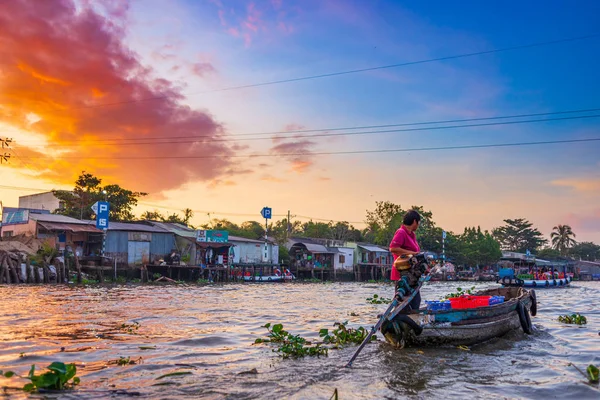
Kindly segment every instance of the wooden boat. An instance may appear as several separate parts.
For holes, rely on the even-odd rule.
[[[507,287],[481,291],[475,294],[479,296],[505,296],[505,301],[499,304],[483,307],[434,311],[422,309],[405,314],[399,313],[383,323],[381,327],[381,332],[389,343],[396,347],[401,348],[405,346],[427,346],[444,344],[457,345],[470,345],[482,342],[505,334],[512,330],[521,329],[527,334],[531,334],[533,330],[530,315],[536,316],[537,310],[537,304],[534,290],[529,291],[521,287]]]
[[[533,280],[523,280],[523,286],[529,288],[552,288],[565,287],[569,285],[573,277],[567,276],[565,278],[559,279]]]
[[[573,278],[568,275],[562,278],[557,276],[553,280],[551,277],[547,279],[516,279],[509,277],[504,277],[496,282],[504,286],[508,286],[516,283],[517,284],[524,287],[536,289],[553,288],[567,287],[571,283]]]
[[[243,278],[247,282],[278,282],[291,281],[295,279],[295,277],[289,269],[285,269],[283,274],[279,269],[275,269],[275,274],[271,275],[252,275],[248,270]]]

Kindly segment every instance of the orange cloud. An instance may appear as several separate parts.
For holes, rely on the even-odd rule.
[[[18,143],[20,154],[30,169],[35,169],[39,177],[70,184],[83,169],[132,189],[151,192],[177,188],[186,182],[196,180],[211,181],[224,178],[231,165],[228,156],[234,152],[227,143],[214,140],[222,137],[223,127],[208,113],[192,109],[181,103],[183,96],[177,87],[168,80],[153,77],[152,69],[141,64],[137,55],[124,44],[127,2],[101,4],[105,8],[103,16],[85,2],[76,7],[73,0],[38,1],[34,0],[12,0],[0,6],[0,42],[2,46],[0,64],[0,121],[14,128],[40,135],[47,139],[43,149],[31,143]],[[178,143],[178,137],[202,136],[196,143]],[[221,156],[220,160],[188,158],[201,155]],[[181,159],[159,159],[165,155],[178,155]],[[205,64],[196,72],[208,72]],[[100,161],[98,157],[112,157]]]
[[[600,179],[589,178],[589,179],[582,178],[580,179],[570,179],[556,180],[551,182],[552,185],[559,186],[568,187],[580,192],[593,192],[597,193],[600,192]]]

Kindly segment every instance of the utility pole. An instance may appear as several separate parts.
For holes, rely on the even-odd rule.
[[[287,217],[287,224],[286,237],[286,241],[288,240],[291,235],[291,231],[290,214],[290,210],[288,210]]]

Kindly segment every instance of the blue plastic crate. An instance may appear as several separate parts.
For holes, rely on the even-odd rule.
[[[504,296],[491,296],[489,300],[489,305],[492,306],[490,305],[500,304],[504,302],[505,298]]]
[[[451,308],[451,304],[449,300],[444,300],[446,301],[427,301],[425,302],[427,306],[427,310],[432,311],[439,311],[450,310]]]

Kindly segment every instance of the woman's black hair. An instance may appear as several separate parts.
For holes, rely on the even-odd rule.
[[[417,211],[413,210],[409,210],[404,216],[403,220],[403,224],[408,226],[412,225],[414,221],[420,222],[421,218],[420,214]]]

